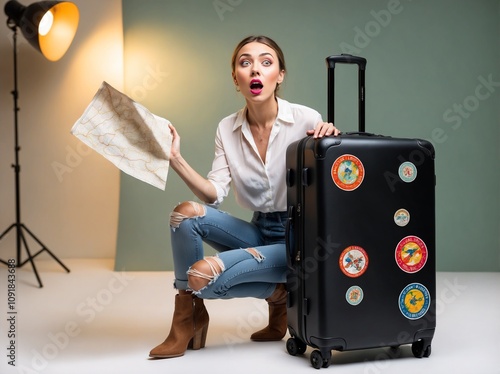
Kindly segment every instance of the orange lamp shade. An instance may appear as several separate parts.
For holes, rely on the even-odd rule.
[[[57,61],[66,53],[72,42],[77,30],[79,19],[79,12],[77,6],[71,2],[61,1],[41,1],[30,5],[26,7],[15,0],[9,0],[4,7],[5,12],[8,17],[8,22],[19,27],[23,35],[31,45],[43,54],[49,61]]]

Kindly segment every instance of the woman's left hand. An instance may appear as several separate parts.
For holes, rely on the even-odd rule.
[[[335,127],[333,123],[321,122],[319,122],[316,126],[314,130],[309,130],[307,131],[307,135],[313,135],[314,138],[320,138],[324,136],[329,136],[331,135],[336,136],[340,134],[341,133],[339,129]]]

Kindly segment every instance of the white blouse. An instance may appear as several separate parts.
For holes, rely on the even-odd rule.
[[[242,207],[255,211],[265,212],[286,211],[287,207],[286,176],[286,149],[289,144],[306,136],[306,131],[315,128],[318,122],[322,121],[321,115],[315,110],[302,105],[290,103],[278,97],[278,114],[271,132],[266,157],[265,164],[260,157],[246,118],[246,107],[222,120],[218,125],[215,141],[215,157],[213,161],[212,168],[207,177],[217,189],[217,200],[211,205],[218,206],[228,194],[232,183],[237,203]]]

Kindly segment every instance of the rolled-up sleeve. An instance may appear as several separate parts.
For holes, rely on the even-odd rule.
[[[229,193],[231,181],[231,175],[229,166],[221,137],[220,128],[218,128],[216,133],[215,144],[215,156],[212,165],[212,169],[208,174],[207,178],[214,186],[217,192],[217,200],[210,205],[217,207],[222,203],[224,199]]]

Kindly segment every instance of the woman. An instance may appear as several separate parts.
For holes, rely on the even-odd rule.
[[[289,144],[308,135],[319,137],[340,134],[333,124],[323,122],[318,112],[305,106],[289,103],[276,95],[285,77],[286,70],[283,52],[274,41],[264,36],[249,36],[239,43],[232,56],[232,77],[237,90],[245,97],[246,105],[243,109],[223,119],[217,128],[215,158],[207,178],[201,177],[181,156],[179,135],[174,127],[170,126],[173,137],[170,159],[170,165],[199,199],[206,204],[185,201],[173,209],[170,220],[175,279],[174,287],[178,290],[171,329],[165,341],[150,352],[150,356],[156,358],[168,358],[182,356],[188,348],[197,349],[204,348],[209,318],[202,299],[249,297],[266,299],[269,305],[269,325],[251,336],[254,341],[282,340],[287,331],[286,308],[286,268],[285,224],[286,218],[285,152]],[[255,212],[250,223],[216,209],[229,192],[230,183],[233,187],[237,202],[243,207]],[[220,252],[216,256],[203,258],[203,241]]]

